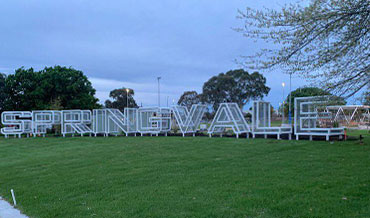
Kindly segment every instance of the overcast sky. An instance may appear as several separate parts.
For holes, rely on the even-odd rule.
[[[0,10],[0,72],[13,73],[17,67],[32,67],[38,70],[48,66],[60,65],[71,66],[84,72],[88,77],[97,91],[97,96],[102,103],[108,98],[110,90],[123,87],[133,88],[136,92],[135,99],[140,106],[157,105],[157,77],[161,75],[161,104],[166,106],[168,97],[170,104],[178,99],[184,91],[193,90],[201,92],[203,83],[213,76],[240,67],[233,61],[243,55],[251,55],[264,45],[243,37],[231,29],[239,26],[243,23],[236,18],[237,10],[247,7],[262,8],[263,6],[277,8],[281,7],[286,1],[270,0],[266,1],[244,0],[162,0],[155,1],[143,0],[60,0],[13,0],[1,2]],[[277,70],[273,72],[264,72],[268,86],[272,88],[266,100],[271,101],[275,108],[282,99],[282,82],[289,82],[288,76]],[[292,90],[306,84],[304,80],[293,77]],[[288,94],[289,86],[286,86],[284,94]]]

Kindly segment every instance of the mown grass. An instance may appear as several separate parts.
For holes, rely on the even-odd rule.
[[[10,189],[14,188],[18,203],[18,208],[30,217],[370,217],[370,138],[367,131],[354,133],[366,136],[362,145],[356,140],[328,142],[322,141],[294,141],[267,139],[249,139],[193,137],[160,137],[60,138],[0,139],[0,194],[11,203]]]

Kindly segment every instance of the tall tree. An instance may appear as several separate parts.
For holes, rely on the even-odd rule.
[[[106,100],[105,103],[105,107],[108,108],[114,108],[118,109],[122,111],[127,107],[133,108],[137,107],[137,104],[134,98],[133,99],[134,93],[134,89],[122,88],[120,89],[115,89],[111,91],[109,97],[110,97],[114,100],[113,101],[109,100]],[[127,102],[127,96],[128,98],[128,105]]]
[[[8,110],[35,110],[50,109],[55,107],[57,102],[59,108],[70,109],[91,109],[99,107],[97,103],[98,99],[94,97],[95,90],[83,72],[72,68],[68,68],[59,66],[48,67],[38,72],[33,70],[32,68],[28,69],[20,68],[15,71],[15,74],[10,75],[6,78],[5,91],[7,97],[4,103],[4,107]]]
[[[7,97],[7,95],[5,91],[6,77],[6,75],[2,73],[0,73],[0,111],[1,113],[4,109],[4,104]]]
[[[222,73],[209,79],[203,86],[202,101],[212,105],[214,110],[218,110],[217,109],[220,103],[227,102],[236,102],[239,106],[241,108],[247,103],[251,100],[261,98],[269,93],[270,88],[266,86],[266,79],[263,75],[256,72],[250,74],[242,69],[232,70],[226,73]]]
[[[269,48],[263,49],[255,54],[246,58],[245,65],[259,69],[267,69],[279,66],[285,68],[287,72],[303,76],[312,79],[316,84],[321,83],[326,90],[331,91],[335,94],[348,97],[353,95],[367,85],[370,81],[370,0],[311,0],[308,5],[290,4],[285,6],[280,10],[267,9],[259,10],[248,8],[244,11],[239,11],[239,18],[244,21],[244,26],[238,30],[246,37],[264,41],[269,44]],[[272,49],[270,43],[276,44]]]
[[[97,103],[98,99],[94,97],[96,90],[93,88],[91,83],[82,71],[71,68],[64,67],[58,66],[53,67],[47,67],[40,72],[42,76],[42,80],[41,87],[45,92],[45,100],[48,106],[53,105],[57,102],[59,102],[61,107],[68,109],[93,109],[99,107]]]
[[[189,110],[193,104],[197,104],[201,102],[201,99],[199,94],[195,91],[185,91],[179,99],[177,104],[183,106],[187,107]]]
[[[346,102],[343,97],[334,96],[329,92],[323,89],[315,87],[302,87],[304,88],[299,88],[291,92],[287,97],[284,104],[284,111],[285,115],[288,115],[289,111],[289,103],[290,95],[292,99],[291,106],[292,117],[293,115],[294,117],[294,107],[295,109],[294,99],[297,97],[301,97],[320,96],[331,96],[333,97],[331,102],[328,102],[328,104],[333,105],[342,105],[346,104]],[[282,108],[279,108],[280,112],[282,111]]]
[[[15,71],[15,74],[8,75],[6,79],[5,88],[5,92],[7,96],[4,102],[4,108],[7,110],[26,110],[47,109],[47,104],[44,99],[45,95],[45,92],[41,86],[42,77],[40,73],[33,70],[33,68],[26,69],[20,68]]]

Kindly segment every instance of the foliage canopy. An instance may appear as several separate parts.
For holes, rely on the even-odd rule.
[[[332,101],[327,104],[334,105],[343,105],[347,104],[343,97],[334,96],[329,92],[323,89],[322,89],[315,87],[302,87],[304,88],[299,88],[293,91],[289,94],[284,102],[284,112],[287,116],[289,112],[289,103],[290,95],[292,100],[291,105],[291,111],[293,116],[294,114],[294,107],[295,109],[294,99],[297,97],[301,97],[320,96],[333,96]]]
[[[239,18],[243,20],[244,27],[236,29],[246,37],[278,45],[264,49],[251,56],[247,56],[244,63],[248,67],[260,69],[268,69],[278,66],[286,69],[288,73],[298,74],[314,80],[316,84],[319,80],[325,89],[331,91],[335,94],[348,97],[353,95],[366,86],[370,81],[370,0],[311,0],[307,6],[296,4],[290,4],[285,6],[280,10],[265,9],[259,10],[248,8],[244,11],[239,11]]]
[[[199,104],[201,101],[201,96],[195,91],[185,91],[182,95],[178,101],[178,105],[187,107],[189,110],[193,104]]]
[[[113,101],[109,100],[106,100],[105,103],[105,107],[108,108],[114,108],[118,109],[122,111],[127,107],[134,108],[132,107],[137,107],[137,105],[135,99],[133,98],[134,94],[134,90],[132,89],[125,88],[121,88],[119,89],[115,89],[111,91],[109,97],[110,97],[114,100]],[[128,98],[128,102],[127,100]]]
[[[96,92],[91,83],[82,71],[66,67],[56,66],[54,67],[47,67],[40,71],[34,71],[33,68],[26,69],[22,68],[17,69],[14,74],[8,75],[5,80],[4,92],[6,97],[3,102],[5,110],[41,110],[52,109],[56,107],[60,109],[91,109],[99,107],[97,103],[98,99],[94,97],[95,93]]]
[[[202,101],[212,105],[214,110],[216,111],[220,103],[227,102],[234,102],[238,104],[241,109],[246,104],[251,100],[259,99],[268,94],[270,90],[270,88],[266,86],[266,78],[261,74],[257,72],[250,74],[242,69],[235,70],[231,70],[226,73],[222,73],[209,79],[203,86]]]

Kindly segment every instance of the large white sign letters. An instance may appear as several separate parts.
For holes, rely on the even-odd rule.
[[[219,133],[222,137],[222,135],[227,129],[231,129],[236,135],[238,139],[240,134],[245,133],[249,136],[249,132],[251,132],[249,125],[246,121],[239,107],[236,103],[221,103],[209,128],[208,131],[210,137],[215,133]]]
[[[292,129],[290,125],[284,126],[278,126],[272,127],[271,124],[271,105],[269,102],[259,101],[255,101],[253,102],[252,113],[252,132],[253,138],[257,135],[264,135],[266,139],[267,135],[276,135],[278,140],[279,138],[280,140],[281,135],[286,134],[288,135],[289,139],[291,139]]]
[[[6,111],[1,114],[1,121],[3,125],[0,132],[7,138],[11,135],[22,137],[22,135],[45,136],[49,130],[56,126],[60,126],[61,133],[64,137],[68,135],[102,135],[106,136],[123,134],[127,136],[139,134],[142,136],[146,134],[159,136],[157,135],[161,134],[166,136],[173,128],[172,122],[176,122],[179,129],[184,137],[187,133],[194,135],[198,131],[207,107],[206,105],[198,104],[194,104],[189,111],[186,107],[181,106],[165,107],[153,107],[125,108],[123,112],[117,109],[110,108],[89,110],[63,110],[59,111],[53,110],[21,111]],[[211,121],[207,132],[211,138],[215,133],[221,135],[231,132],[235,134],[237,138],[242,134],[246,134],[248,138],[250,133],[254,137],[257,135],[276,135],[279,140],[282,134],[288,135],[290,139],[293,133],[291,126],[279,126],[275,127],[271,126],[271,106],[269,102],[259,101],[254,101],[252,108],[252,120],[251,125],[246,121],[240,108],[236,103],[221,103],[212,121]],[[330,136],[341,136],[345,133],[343,128],[335,128],[327,127],[322,123],[326,120],[333,121],[332,114],[325,109],[329,100],[327,96],[295,98],[294,133],[297,139],[303,135],[309,136],[310,140],[314,136],[326,136],[326,140],[329,140]]]
[[[331,112],[326,111],[326,105],[330,102],[332,97],[328,96],[317,96],[313,97],[300,97],[294,99],[295,103],[295,107],[294,112],[295,112],[294,121],[294,132],[298,141],[300,135],[308,135],[311,141],[313,136],[325,136],[327,141],[332,136],[338,135],[341,137],[344,133],[344,128],[318,127],[317,128],[318,124],[323,124],[324,121],[327,120],[331,121],[333,116]]]
[[[184,138],[185,134],[190,133],[194,136],[198,128],[202,118],[206,110],[206,105],[198,104],[194,105],[193,104],[190,110],[190,111],[184,106],[173,106],[172,110],[180,130]]]

